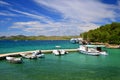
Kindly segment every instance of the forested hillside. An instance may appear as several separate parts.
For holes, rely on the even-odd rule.
[[[114,23],[104,25],[94,30],[91,30],[87,32],[80,34],[80,36],[81,36],[86,40],[88,40],[94,42],[106,42],[112,44],[120,44],[120,23],[116,22],[112,22]]]

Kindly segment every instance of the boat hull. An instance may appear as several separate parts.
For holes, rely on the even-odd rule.
[[[85,54],[95,56],[99,56],[101,54],[96,52],[92,52],[82,51],[83,50],[79,51],[83,54]]]
[[[46,56],[42,53],[38,54],[40,53],[34,52],[32,53],[25,53],[19,54],[23,57],[29,59],[33,59],[42,58]]]
[[[9,57],[6,57],[6,59],[8,62],[15,63],[22,63],[22,61],[23,63],[22,58]]]
[[[64,50],[53,50],[52,53],[57,56],[63,55],[68,53]]]

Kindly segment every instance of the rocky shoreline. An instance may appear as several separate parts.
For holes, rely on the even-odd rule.
[[[120,48],[120,45],[114,44],[103,43],[97,42],[93,42],[95,43],[90,43],[95,45],[97,45],[95,44],[104,45],[108,48]]]

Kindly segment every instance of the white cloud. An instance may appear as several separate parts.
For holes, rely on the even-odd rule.
[[[102,22],[107,21],[105,22],[112,21],[110,22],[117,20],[114,18],[118,17],[118,13],[115,12],[115,9],[118,9],[118,6],[105,4],[101,3],[100,0],[34,0],[37,4],[41,6],[41,5],[51,11],[59,13],[62,17],[63,18],[59,21],[55,21],[48,17],[49,15],[48,16],[44,16],[39,14],[33,14],[28,12],[12,9],[10,9],[11,11],[16,12],[20,14],[24,15],[28,17],[36,19],[36,21],[19,22],[15,22],[10,28],[11,29],[17,29],[21,30],[21,33],[23,30],[23,33],[29,33],[33,35],[49,35],[47,36],[54,35],[61,35],[59,36],[66,35],[78,35],[82,32],[88,31],[88,30],[97,28],[100,26],[94,23],[97,22]]]
[[[78,20],[80,20],[84,22],[89,22],[89,23],[93,22],[102,21],[102,20],[107,18],[111,20],[112,20],[116,17],[115,15],[116,13],[114,11],[113,5],[110,5],[104,4],[97,0],[51,0],[53,1],[49,0],[33,0],[40,5],[42,4],[43,5],[49,7],[47,8],[51,8],[50,10],[56,11],[62,14],[62,16],[66,19],[72,19],[80,21]]]
[[[15,14],[10,12],[4,11],[6,12],[0,12],[0,16],[18,16]]]
[[[54,23],[54,22],[49,23],[45,24],[47,23],[42,23],[38,21],[30,21],[28,22],[17,22],[13,24],[14,25],[10,27],[13,29],[14,28],[15,29],[19,29],[25,32],[29,33],[33,33],[33,35],[49,35],[47,36],[53,35],[53,36],[57,35],[61,36],[66,35],[79,35],[81,31],[82,32],[87,31],[91,29],[97,28],[98,26],[93,24],[89,24],[83,25],[85,24],[78,24],[80,23],[76,24],[64,22],[58,22]]]
[[[10,8],[10,10],[21,14],[29,17],[32,18],[44,21],[45,23],[49,23],[49,20],[48,19],[50,18],[42,15],[38,15],[27,12],[22,11]]]
[[[9,3],[2,1],[0,1],[0,5],[11,5]]]
[[[3,21],[1,18],[0,23],[0,24],[4,24],[12,20],[12,18],[5,18]]]
[[[118,0],[118,6],[120,10],[120,0]]]

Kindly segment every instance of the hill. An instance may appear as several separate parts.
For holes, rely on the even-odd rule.
[[[80,37],[78,36],[29,36],[21,35],[18,35],[14,36],[2,36],[1,35],[0,40],[69,40],[73,37]]]
[[[100,28],[94,29],[96,30],[91,30],[87,32],[86,32],[79,35],[81,36],[86,40],[93,42],[102,42],[112,44],[120,44],[120,23],[116,22],[112,22],[114,23],[104,25],[99,27]]]

